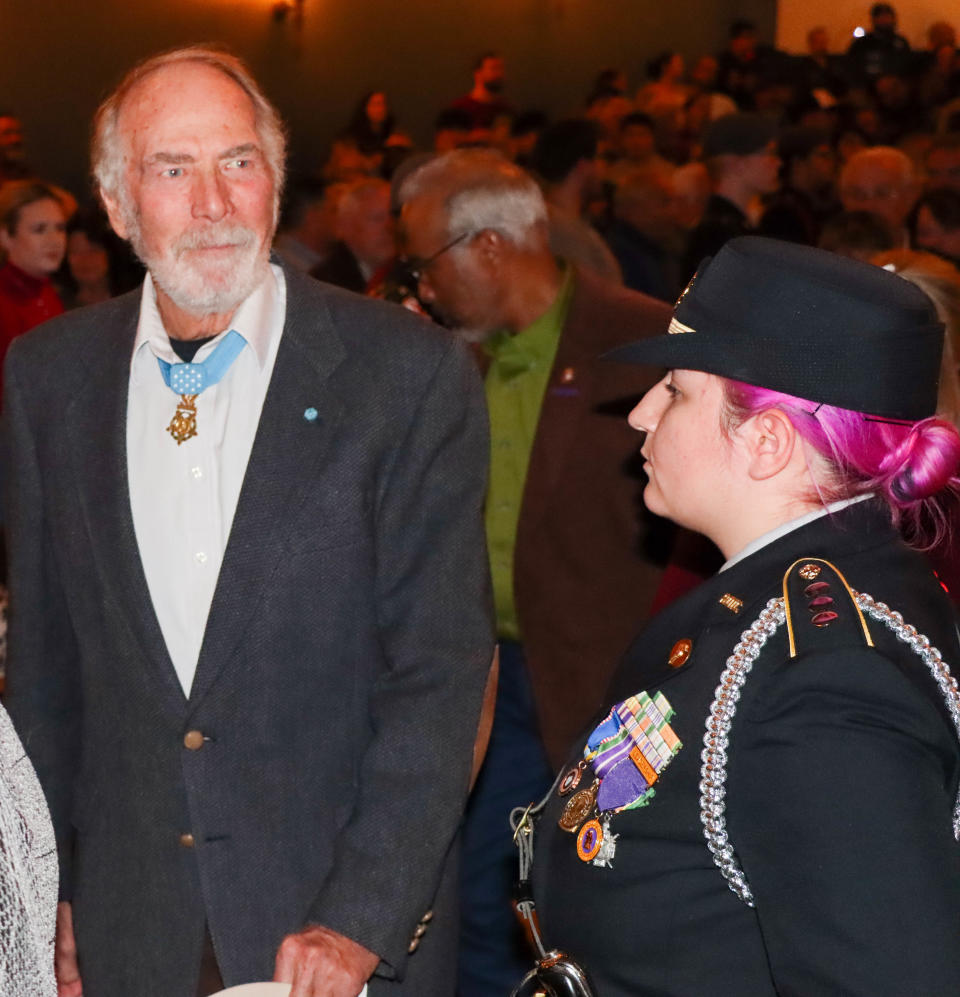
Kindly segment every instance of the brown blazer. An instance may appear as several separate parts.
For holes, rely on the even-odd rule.
[[[602,353],[632,340],[665,332],[672,310],[665,303],[578,271],[573,295],[543,403],[526,482],[514,559],[515,595],[524,647],[532,678],[543,738],[552,761],[559,766],[573,739],[602,703],[607,683],[624,650],[647,615],[668,550],[654,551],[668,543],[673,527],[644,511],[640,497],[642,480],[634,467],[640,437],[625,421],[631,404],[660,377],[658,370],[600,360]]]

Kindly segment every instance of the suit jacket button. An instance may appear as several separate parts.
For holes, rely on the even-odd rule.
[[[183,739],[184,746],[188,749],[195,751],[203,747],[204,743],[204,736],[200,730],[190,730],[185,735]]]
[[[408,949],[408,954],[412,954],[419,948],[420,942],[420,938],[414,937],[409,944]]]
[[[180,835],[179,840],[180,845],[185,848],[193,848],[195,844],[195,837],[190,833],[185,833]]]

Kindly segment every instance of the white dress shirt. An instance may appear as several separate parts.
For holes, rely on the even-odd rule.
[[[231,328],[240,333],[247,342],[221,380],[196,397],[198,435],[179,445],[167,431],[180,397],[164,382],[157,357],[171,363],[181,362],[172,349],[157,307],[155,287],[148,273],[144,283],[137,334],[131,360],[127,418],[127,473],[135,534],[153,606],[173,665],[185,694],[189,697],[217,580],[282,333],[286,310],[286,287],[282,269],[271,264],[269,273],[237,310],[229,327],[198,351],[193,362],[205,361]]]

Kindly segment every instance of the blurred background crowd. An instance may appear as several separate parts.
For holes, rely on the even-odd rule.
[[[509,67],[497,51],[479,54],[462,96],[436,112],[431,148],[418,148],[382,90],[362,93],[322,162],[288,181],[276,249],[289,264],[340,286],[417,305],[415,283],[397,262],[397,190],[402,177],[431,154],[465,146],[491,146],[533,173],[542,186],[550,208],[551,243],[557,255],[602,277],[672,302],[702,259],[735,235],[753,232],[822,247],[891,267],[924,284],[957,335],[960,283],[960,55],[954,23],[944,20],[929,24],[926,48],[912,47],[898,31],[896,10],[879,2],[869,10],[870,26],[839,53],[824,27],[810,25],[806,55],[787,54],[760,42],[753,22],[735,20],[722,49],[689,62],[677,51],[664,51],[647,63],[638,82],[636,66],[602,68],[579,108],[559,119],[511,102]],[[114,235],[88,190],[64,190],[37,177],[30,164],[29,123],[10,107],[0,111],[0,352],[12,338],[63,309],[94,303],[137,286],[142,272],[126,246]],[[960,401],[953,365],[946,390],[955,417]]]

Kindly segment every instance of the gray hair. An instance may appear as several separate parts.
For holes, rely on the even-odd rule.
[[[422,196],[440,195],[447,218],[448,239],[453,240],[469,233],[492,230],[520,249],[539,249],[546,238],[547,208],[540,188],[527,173],[493,150],[479,149],[457,149],[432,159],[414,171],[404,180],[399,193],[401,204]]]
[[[840,182],[841,187],[845,178],[849,179],[850,174],[863,165],[879,166],[883,168],[891,168],[897,172],[900,185],[905,190],[917,185],[917,169],[910,157],[899,148],[881,145],[861,149],[851,155],[841,171]]]
[[[239,86],[249,98],[254,108],[257,132],[263,145],[264,154],[273,177],[275,198],[279,202],[285,175],[286,135],[282,120],[257,83],[247,66],[237,57],[225,51],[203,46],[190,46],[176,49],[150,57],[131,69],[112,93],[99,107],[94,118],[91,153],[92,172],[100,195],[114,198],[122,204],[128,200],[124,174],[124,154],[119,127],[119,116],[124,102],[134,88],[152,73],[168,67],[189,64],[206,66],[222,73]]]

